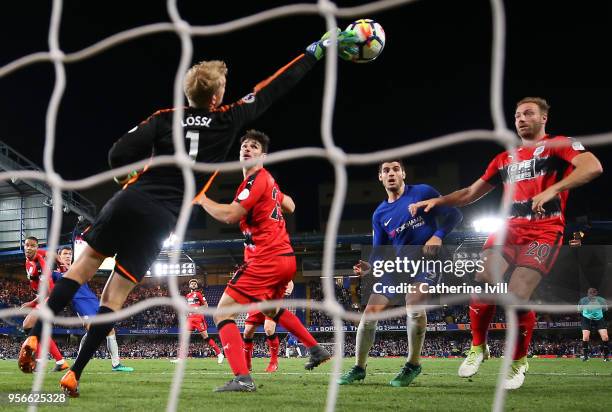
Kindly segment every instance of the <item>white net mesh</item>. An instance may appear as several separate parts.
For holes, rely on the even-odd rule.
[[[78,180],[65,180],[55,172],[53,157],[56,139],[56,120],[66,83],[65,64],[84,60],[131,39],[162,32],[174,32],[179,36],[181,44],[181,57],[175,80],[174,99],[175,114],[173,124],[175,155],[154,157],[150,165],[176,164],[182,168],[185,185],[183,206],[174,232],[178,239],[174,247],[178,250],[185,235],[194,196],[193,170],[210,172],[216,169],[221,171],[240,170],[243,166],[238,162],[228,162],[221,164],[193,164],[184,146],[181,122],[183,115],[183,76],[192,61],[192,37],[223,34],[274,19],[300,14],[321,15],[324,19],[328,30],[338,26],[336,18],[359,18],[410,3],[415,0],[385,0],[354,7],[339,8],[330,1],[322,0],[316,4],[299,4],[280,7],[222,24],[203,26],[192,26],[180,16],[176,1],[168,0],[167,7],[171,22],[146,25],[115,34],[87,48],[65,55],[58,43],[63,1],[54,0],[48,39],[49,51],[24,56],[0,68],[0,78],[38,62],[52,62],[55,72],[55,84],[46,115],[46,136],[44,148],[44,172],[28,171],[9,171],[0,173],[0,180],[21,179],[44,181],[52,188],[53,204],[62,204],[61,190],[75,190],[87,188],[144,166],[147,160]],[[358,321],[361,316],[355,313],[346,312],[335,300],[333,281],[334,253],[339,223],[347,188],[347,166],[371,164],[390,158],[408,157],[456,144],[478,140],[495,142],[512,151],[516,143],[513,132],[507,128],[504,118],[502,99],[505,38],[505,12],[502,0],[491,0],[493,33],[490,94],[490,108],[494,126],[493,130],[467,130],[400,147],[363,154],[351,154],[336,146],[332,132],[332,121],[336,89],[337,51],[330,47],[325,63],[325,80],[321,129],[323,148],[298,148],[275,153],[267,157],[268,164],[307,157],[327,159],[335,169],[335,192],[325,236],[322,276],[324,297],[322,302],[297,300],[279,302],[283,307],[308,307],[327,312],[334,319],[335,333],[334,361],[329,380],[326,409],[333,412],[339,391],[336,381],[340,373],[344,342],[343,319]],[[94,317],[92,324],[123,319],[154,306],[163,305],[172,306],[177,312],[180,323],[180,351],[186,353],[189,337],[185,319],[189,308],[179,292],[176,277],[168,277],[171,298],[151,298],[115,313]],[[508,329],[505,342],[505,354],[513,354],[517,332],[517,310],[536,307],[520,304],[510,294],[497,302],[505,306]],[[45,304],[38,309],[39,316],[44,320],[42,353],[47,353],[52,321],[58,324],[76,326],[82,324],[79,318],[54,318]],[[176,367],[167,406],[168,411],[176,411],[186,363],[180,362]],[[503,411],[505,393],[501,384],[511,363],[511,356],[505,356],[495,393],[493,411]],[[57,249],[62,216],[61,208],[55,207],[52,214],[48,250],[53,251]],[[590,147],[612,143],[612,133],[579,137],[584,144]],[[31,390],[40,392],[45,378],[46,356],[42,356],[42,364],[38,369]],[[575,306],[561,305],[537,305],[539,312],[561,313],[573,310]],[[405,308],[399,307],[371,317],[371,319],[386,319],[405,315]],[[0,312],[0,319],[27,313],[28,309],[5,309]],[[278,307],[278,302],[267,302],[257,306],[261,309]],[[446,303],[466,302],[466,296],[459,297]],[[501,214],[508,210],[510,205],[509,201],[501,205]],[[200,311],[207,315],[213,314],[213,309],[204,308]],[[47,285],[43,281],[40,292],[45,297]]]

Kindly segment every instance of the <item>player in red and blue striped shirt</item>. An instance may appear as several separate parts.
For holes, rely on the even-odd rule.
[[[543,277],[549,273],[559,251],[565,226],[564,212],[569,190],[585,184],[602,173],[603,169],[598,159],[591,153],[587,152],[580,142],[564,136],[554,136],[546,133],[545,128],[548,118],[549,106],[545,99],[537,97],[526,97],[517,103],[515,113],[515,128],[523,143],[514,151],[503,151],[491,161],[483,175],[470,186],[444,196],[417,203],[411,206],[413,213],[422,207],[425,212],[433,211],[439,206],[464,206],[476,201],[494,189],[497,184],[503,184],[505,197],[512,196],[510,214],[502,230],[507,230],[505,242],[500,245],[498,233],[490,234],[483,251],[484,271],[477,274],[477,281],[494,282],[493,272],[504,273],[511,271],[508,290],[520,300],[528,301]],[[473,300],[470,304],[470,320],[472,335],[472,345],[469,353],[457,372],[462,377],[470,377],[476,374],[483,360],[489,357],[486,342],[487,332],[495,311],[495,305],[485,302]],[[519,332],[511,370],[504,382],[505,389],[517,389],[522,386],[528,366],[527,353],[536,319],[534,311],[523,311],[518,312]]]

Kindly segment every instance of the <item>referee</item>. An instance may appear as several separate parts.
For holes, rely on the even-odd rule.
[[[602,340],[602,350],[604,362],[608,362],[609,353],[607,323],[604,317],[603,311],[608,309],[606,300],[598,295],[597,289],[593,288],[589,288],[587,292],[587,296],[580,299],[578,306],[578,310],[582,312],[582,317],[581,321],[583,352],[582,360],[587,361],[589,357],[589,342],[591,329],[596,329]]]

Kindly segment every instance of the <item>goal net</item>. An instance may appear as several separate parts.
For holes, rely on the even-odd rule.
[[[84,61],[130,40],[159,33],[173,32],[180,38],[181,52],[173,90],[175,112],[174,123],[175,156],[153,157],[150,166],[176,164],[190,178],[185,178],[184,202],[174,233],[178,240],[174,246],[178,252],[187,229],[191,208],[191,200],[196,196],[192,172],[237,171],[243,166],[237,161],[218,164],[193,164],[185,147],[180,122],[183,115],[183,78],[193,59],[193,42],[195,37],[218,36],[276,19],[290,20],[295,15],[312,15],[324,19],[327,30],[340,26],[338,19],[356,19],[416,2],[412,0],[381,0],[354,7],[340,7],[330,1],[322,0],[314,4],[296,4],[279,7],[221,24],[201,26],[192,25],[180,14],[176,1],[169,0],[166,7],[171,21],[135,27],[113,35],[78,51],[65,54],[60,43],[63,1],[54,0],[48,37],[49,50],[27,55],[0,67],[0,83],[10,74],[24,70],[35,63],[48,62],[54,66],[55,82],[47,110],[44,152],[44,171],[6,171],[0,173],[0,180],[25,179],[46,182],[52,189],[54,204],[62,204],[62,191],[84,189],[145,166],[144,161],[77,180],[66,180],[55,172],[54,155],[57,144],[57,121],[67,80],[65,65]],[[332,164],[335,176],[333,198],[326,228],[322,267],[323,301],[297,300],[265,303],[260,308],[272,308],[278,305],[288,308],[309,307],[325,312],[333,319],[335,344],[323,344],[334,356],[327,392],[326,410],[334,411],[338,395],[337,379],[340,375],[344,341],[343,320],[359,321],[362,315],[343,308],[336,300],[334,290],[334,265],[336,241],[348,184],[347,167],[373,164],[391,158],[406,158],[453,145],[474,141],[493,142],[510,151],[515,150],[517,142],[514,132],[506,124],[503,102],[506,32],[504,4],[502,0],[490,0],[492,33],[489,96],[493,127],[489,130],[465,130],[394,148],[366,153],[351,153],[336,145],[332,128],[337,80],[338,62],[336,49],[330,47],[325,63],[325,80],[322,106],[321,138],[322,148],[304,147],[281,151],[267,156],[267,163],[279,163],[305,158],[325,159]],[[180,348],[186,352],[188,341],[188,330],[184,319],[189,308],[180,293],[176,277],[168,277],[171,296],[147,299],[104,318],[94,318],[93,323],[124,319],[154,306],[169,305],[175,308],[180,318]],[[508,331],[505,342],[505,354],[514,352],[517,331],[517,310],[537,307],[520,302],[510,294],[497,302],[504,306]],[[63,325],[80,326],[80,318],[54,318],[46,305],[41,305],[38,314],[44,320],[42,352],[46,354],[52,322]],[[502,383],[510,367],[512,356],[504,356],[498,380],[492,410],[502,412],[506,395]],[[177,363],[167,404],[167,411],[176,411],[185,368],[183,363]],[[61,208],[53,208],[47,250],[57,250],[62,216]],[[587,147],[609,144],[612,140],[612,134],[580,137],[580,141]],[[574,305],[537,305],[538,312],[563,313],[576,309]],[[45,356],[32,384],[32,392],[41,391],[45,378]],[[400,307],[375,315],[370,319],[387,319],[405,316],[405,308]],[[0,319],[27,313],[24,309],[1,309]],[[500,205],[500,214],[507,215],[511,202],[507,199]],[[202,313],[211,316],[214,309],[206,308]],[[411,47],[408,45],[390,44],[386,47]],[[468,301],[464,295],[454,303]],[[48,294],[44,283],[40,294]]]

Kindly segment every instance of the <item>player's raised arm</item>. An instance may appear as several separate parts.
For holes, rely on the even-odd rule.
[[[572,158],[571,163],[575,168],[570,174],[558,182],[550,186],[545,190],[532,198],[532,210],[540,213],[545,212],[543,205],[547,202],[554,198],[560,193],[583,185],[597,177],[603,173],[603,168],[598,158],[590,152],[583,152]]]
[[[233,105],[221,107],[220,111],[232,110],[232,114],[238,123],[243,124],[255,119],[268,109],[273,102],[277,100],[298,84],[301,79],[312,69],[318,60],[322,59],[331,43],[329,39],[330,33],[328,32],[319,40],[314,42],[306,48],[306,51],[278,70],[271,76],[257,84],[252,92]],[[343,58],[348,58],[357,52],[356,43],[359,39],[353,31],[341,31],[337,28],[337,39],[338,55]]]
[[[422,208],[427,213],[435,207],[443,206],[460,207],[473,203],[492,190],[495,186],[480,178],[468,187],[458,190],[447,195],[414,203],[409,206],[409,210],[412,215],[416,215],[417,211]]]

